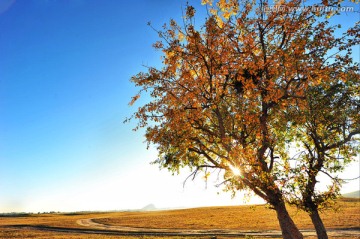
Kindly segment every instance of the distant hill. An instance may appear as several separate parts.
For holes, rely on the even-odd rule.
[[[360,190],[359,190],[357,191],[356,191],[344,194],[341,196],[348,198],[360,198]]]
[[[157,210],[157,209],[154,204],[150,204],[146,206],[141,209],[141,211],[150,211]]]

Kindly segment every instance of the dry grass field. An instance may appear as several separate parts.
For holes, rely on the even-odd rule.
[[[277,218],[274,210],[270,210],[263,205],[258,205],[254,206],[211,207],[178,210],[146,212],[142,213],[132,212],[125,212],[114,214],[110,217],[93,220],[100,223],[114,225],[119,225],[133,227],[160,228],[168,228],[197,229],[228,229],[251,230],[258,230],[279,229]],[[321,214],[326,228],[351,228],[360,227],[360,201],[356,199],[347,199],[345,200],[340,200],[336,206],[337,210],[327,210]],[[304,229],[312,229],[313,227],[310,218],[306,213],[299,211],[295,207],[290,207],[289,211],[299,228]]]
[[[95,218],[95,222],[106,224],[135,227],[156,228],[203,229],[228,229],[251,230],[279,230],[275,212],[262,205],[252,206],[213,207],[163,211],[143,212],[125,212],[81,214],[43,214],[20,217],[0,217],[0,238],[54,238],[58,239],[62,238],[79,239],[87,238],[91,239],[106,238],[135,239],[134,238],[152,239],[165,238],[167,237],[119,235],[103,234],[99,230],[99,234],[88,234],[85,228],[75,222],[80,219]],[[337,210],[328,210],[322,213],[322,217],[327,228],[360,228],[360,201],[357,199],[343,199],[338,201]],[[290,212],[297,224],[302,229],[313,229],[310,218],[304,213],[298,211],[294,208],[289,208]],[[49,228],[65,228],[71,230],[65,231],[49,231]],[[209,239],[209,237],[197,236],[199,237],[185,237],[189,239]],[[185,238],[183,237],[170,237],[173,239]],[[346,237],[354,239],[359,237]],[[315,237],[306,237],[310,239]]]

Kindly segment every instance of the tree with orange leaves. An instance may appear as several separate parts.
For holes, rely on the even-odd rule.
[[[306,109],[300,102],[306,102],[310,89],[319,85],[333,83],[333,66],[326,64],[327,54],[335,47],[345,50],[351,48],[355,41],[337,40],[337,45],[332,45],[332,33],[319,18],[328,13],[316,12],[309,8],[304,11],[293,11],[301,5],[299,0],[280,1],[273,7],[265,0],[257,4],[246,0],[240,3],[236,0],[220,0],[216,2],[203,0],[209,7],[209,15],[201,29],[197,29],[194,24],[195,10],[192,6],[187,6],[184,27],[173,20],[162,31],[158,31],[161,41],[155,42],[154,47],[164,52],[162,69],[149,67],[147,72],[141,72],[130,79],[142,90],[132,100],[131,105],[139,98],[142,92],[149,92],[152,100],[138,109],[134,115],[139,121],[138,128],[146,127],[146,138],[148,143],[156,145],[160,157],[154,162],[177,173],[183,167],[189,167],[195,174],[208,169],[218,169],[224,171],[224,183],[227,189],[235,191],[249,189],[269,203],[276,212],[284,238],[303,238],[287,211],[285,204],[290,188],[286,178],[294,174],[296,169],[289,162],[289,146],[296,141],[296,129],[289,130],[288,127],[296,121],[288,117],[296,114],[290,110],[294,107],[302,111]],[[342,68],[336,76],[336,81],[346,82],[350,71],[358,77],[357,69],[347,57],[339,57]]]

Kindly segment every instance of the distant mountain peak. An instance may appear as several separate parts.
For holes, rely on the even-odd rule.
[[[147,205],[140,210],[144,211],[148,211],[157,210],[157,209],[154,204],[149,204]]]
[[[348,193],[342,195],[343,197],[352,198],[360,198],[360,190],[356,191]]]

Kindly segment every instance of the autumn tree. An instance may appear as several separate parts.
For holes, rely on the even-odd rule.
[[[147,143],[156,145],[159,156],[155,163],[177,173],[182,167],[189,167],[195,173],[209,169],[218,169],[224,172],[224,184],[227,189],[235,191],[249,189],[269,203],[276,212],[284,238],[303,238],[289,215],[285,205],[289,189],[288,176],[296,170],[290,167],[288,147],[296,138],[293,131],[289,131],[288,126],[293,123],[287,116],[296,112],[289,110],[307,99],[309,89],[330,81],[333,68],[323,66],[325,54],[332,47],[324,48],[332,32],[322,32],[326,25],[317,19],[323,14],[311,10],[299,11],[289,10],[300,6],[301,2],[297,0],[277,2],[273,7],[265,0],[258,3],[246,1],[240,3],[236,0],[221,0],[217,2],[203,1],[208,7],[208,15],[202,27],[195,26],[195,10],[191,5],[187,6],[184,21],[181,25],[173,20],[158,33],[161,40],[155,43],[154,47],[163,52],[163,68],[148,67],[148,72],[141,72],[130,79],[141,89],[139,94],[134,97],[131,104],[135,102],[143,92],[148,92],[152,98],[150,102],[140,107],[134,115],[139,121],[138,128],[146,128]],[[337,74],[337,80],[346,82],[348,74]],[[293,184],[301,179],[293,177]]]
[[[310,88],[307,92],[305,101],[300,102],[294,107],[288,111],[292,125],[296,130],[288,129],[294,132],[295,141],[301,143],[297,146],[299,150],[293,158],[296,166],[289,170],[287,185],[290,187],[289,193],[291,196],[289,202],[308,212],[315,227],[319,239],[324,239],[328,238],[325,227],[319,215],[320,210],[328,207],[332,200],[338,197],[341,186],[344,180],[338,176],[345,168],[360,153],[359,148],[360,123],[359,119],[360,103],[360,79],[358,74],[350,74],[348,68],[348,80],[345,82],[333,80],[332,84],[321,84]],[[327,190],[316,189],[320,174],[330,179]]]
[[[359,118],[360,104],[360,87],[359,62],[354,61],[352,57],[352,47],[360,44],[360,27],[358,22],[341,36],[336,37],[333,32],[341,25],[330,26],[327,20],[310,29],[304,29],[304,35],[311,44],[316,46],[312,51],[321,67],[328,70],[321,75],[313,76],[319,78],[321,82],[310,83],[303,98],[296,99],[296,104],[288,104],[288,109],[283,111],[287,127],[286,135],[288,142],[292,142],[291,147],[292,151],[298,150],[297,154],[291,157],[288,151],[288,163],[285,169],[283,178],[288,178],[283,183],[290,189],[287,193],[289,202],[308,212],[315,227],[318,237],[324,239],[328,238],[325,227],[319,215],[319,210],[329,207],[332,200],[338,197],[341,186],[344,181],[338,175],[359,153],[359,144],[360,124]],[[331,182],[326,190],[317,189],[320,175],[328,177]],[[326,35],[327,42],[318,41],[318,35]],[[327,16],[332,13],[328,12]]]

